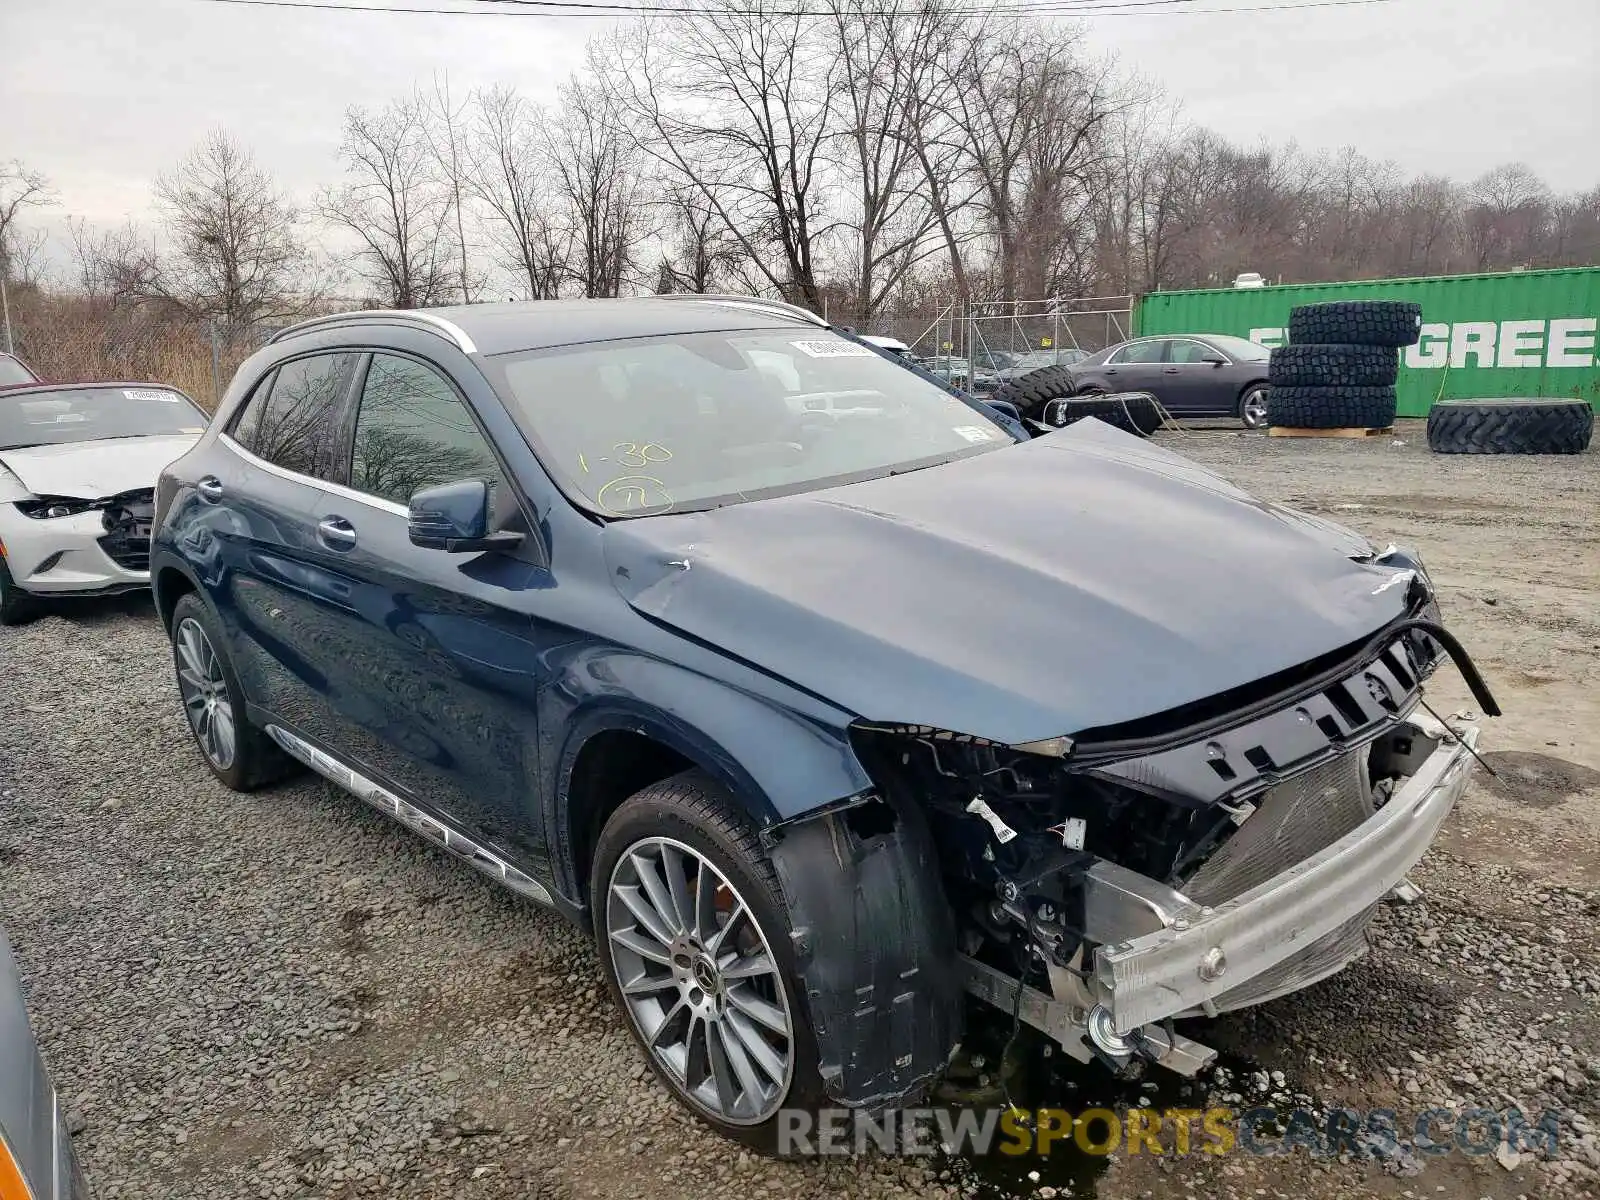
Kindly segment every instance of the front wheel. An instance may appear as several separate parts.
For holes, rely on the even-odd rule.
[[[1246,389],[1239,400],[1238,415],[1245,429],[1254,430],[1262,428],[1266,425],[1267,417],[1266,403],[1268,386],[1259,383]]]
[[[702,772],[692,771],[649,787],[624,802],[606,824],[597,847],[590,884],[601,966],[610,990],[657,1075],[684,1105],[724,1135],[767,1153],[779,1151],[779,1109],[816,1109],[824,1097],[815,1044],[790,948],[791,925],[772,866],[728,793]]]

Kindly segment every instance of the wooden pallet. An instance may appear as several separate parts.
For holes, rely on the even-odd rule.
[[[1393,427],[1373,428],[1347,428],[1313,429],[1272,426],[1267,431],[1269,436],[1279,437],[1328,438],[1361,438],[1393,434]]]

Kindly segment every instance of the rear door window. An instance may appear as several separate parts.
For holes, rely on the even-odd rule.
[[[337,483],[345,483],[343,456],[340,451],[339,419],[343,401],[359,356],[350,352],[309,356],[282,364],[269,382],[257,388],[231,432],[234,439],[249,452],[270,463],[305,476]]]
[[[504,496],[501,473],[492,450],[452,385],[434,369],[418,361],[393,355],[375,354],[367,371],[356,420],[350,485],[360,491],[406,506],[416,492],[433,486],[468,480],[485,480],[496,502]]]
[[[1132,343],[1114,354],[1110,362],[1115,365],[1128,364],[1147,364],[1161,362],[1165,342],[1162,339]]]

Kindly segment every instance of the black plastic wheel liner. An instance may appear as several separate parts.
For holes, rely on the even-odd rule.
[[[770,829],[764,836],[792,922],[792,944],[818,1048],[820,1071],[826,1092],[833,1100],[853,1108],[879,1105],[913,1094],[946,1068],[962,1036],[963,993],[957,967],[954,919],[942,883],[936,848],[920,811],[871,796],[862,802],[795,819]]]
[[[1439,453],[1470,454],[1579,454],[1589,447],[1592,436],[1595,414],[1587,401],[1557,398],[1492,398],[1443,401],[1433,406],[1428,413],[1427,434],[1430,449]]]

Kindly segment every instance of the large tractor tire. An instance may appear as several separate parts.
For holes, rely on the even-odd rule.
[[[1468,454],[1578,454],[1588,449],[1593,433],[1594,411],[1586,401],[1554,398],[1504,398],[1500,399],[1462,399],[1442,401],[1431,408],[1427,420],[1427,436],[1430,449],[1439,453]]]

